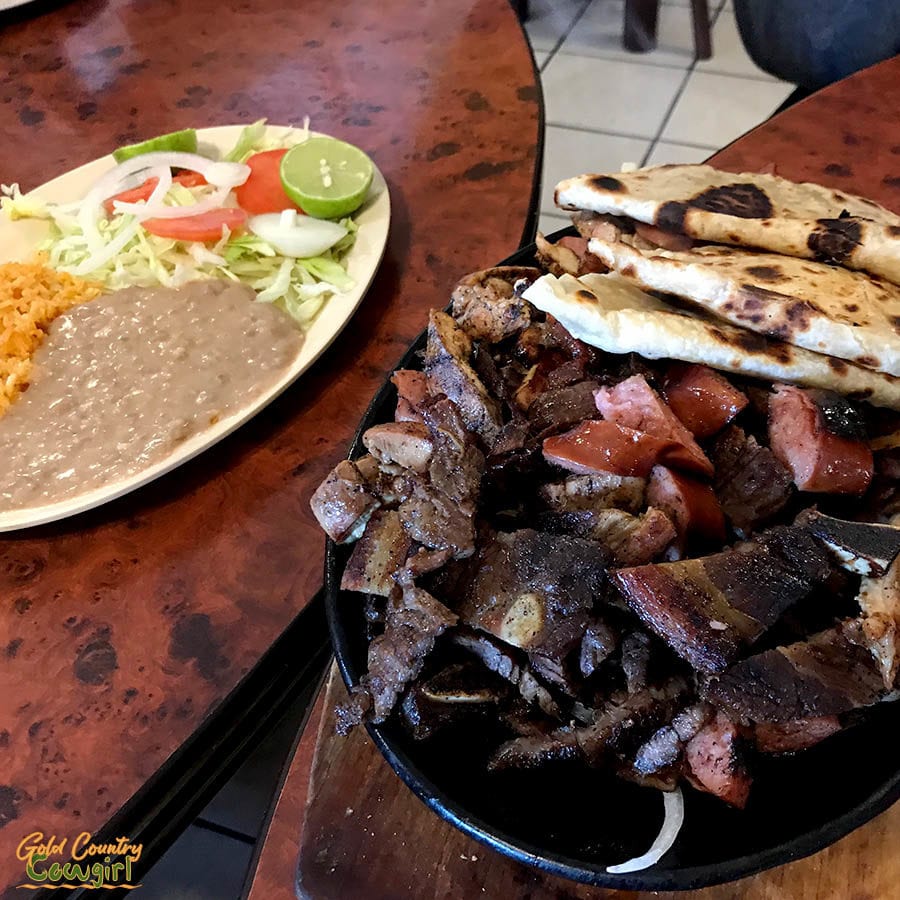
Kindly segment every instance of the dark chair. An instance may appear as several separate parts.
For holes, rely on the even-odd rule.
[[[654,49],[657,45],[657,22],[660,0],[626,0],[623,42],[626,49],[633,52],[646,52]],[[696,59],[709,59],[712,55],[712,51],[709,10],[707,0],[691,0],[695,49]]]

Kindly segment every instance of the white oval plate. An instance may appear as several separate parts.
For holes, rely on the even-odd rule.
[[[228,435],[269,404],[311,366],[345,327],[360,303],[376,273],[386,245],[390,219],[390,199],[385,180],[376,166],[371,192],[365,204],[354,216],[359,226],[356,241],[347,258],[348,271],[356,285],[349,291],[332,295],[307,332],[299,355],[292,365],[274,385],[250,404],[187,440],[168,456],[139,473],[55,503],[0,512],[0,532],[28,527],[65,518],[106,503],[144,485],[196,456]],[[106,156],[54,179],[32,192],[34,196],[57,202],[71,202],[80,199],[100,176],[116,164],[111,156]],[[0,262],[28,260],[47,232],[47,222],[35,220],[10,221],[5,215],[0,218]],[[234,145],[243,126],[220,126],[197,131],[202,151],[204,146],[226,152]],[[288,127],[269,125],[270,132],[283,135]]]

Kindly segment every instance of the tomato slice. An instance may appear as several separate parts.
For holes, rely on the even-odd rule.
[[[281,160],[288,151],[284,148],[256,153],[245,162],[252,169],[248,179],[234,190],[238,205],[253,215],[293,209],[303,212],[286,194],[281,181],[280,170]]]
[[[137,187],[120,193],[104,201],[103,205],[106,211],[110,215],[114,214],[114,202],[126,202],[133,203],[149,199],[158,182],[157,178],[151,177]],[[205,185],[207,180],[198,172],[185,171],[173,176],[173,182],[186,187],[195,187]]]
[[[157,236],[183,241],[199,241],[204,242],[217,241],[221,238],[223,226],[227,227],[232,233],[242,228],[249,216],[244,210],[233,208],[219,208],[196,215],[169,219],[165,218],[146,219],[142,224],[148,232]]]

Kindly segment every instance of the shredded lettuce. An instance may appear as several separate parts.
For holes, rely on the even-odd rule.
[[[332,294],[350,289],[354,283],[346,269],[346,257],[356,240],[357,225],[350,217],[339,220],[349,233],[321,256],[305,259],[293,259],[279,254],[269,243],[250,233],[232,236],[225,227],[216,245],[157,237],[140,228],[112,259],[88,273],[88,277],[114,290],[129,286],[153,286],[178,287],[191,280],[223,278],[244,283],[257,292],[257,301],[274,303],[294,318],[302,329],[308,327]],[[64,270],[74,270],[95,253],[77,218],[80,204],[44,203],[21,193],[17,184],[0,188],[2,211],[11,218],[41,218],[50,220],[50,234],[38,249],[46,254],[48,265]],[[265,119],[244,128],[234,148],[223,159],[239,162],[254,153],[298,143],[296,131],[285,137],[266,138]],[[132,215],[115,215],[98,220],[102,246],[108,246],[134,224]],[[167,205],[190,206],[211,190],[208,186],[188,187],[175,183],[164,200]]]

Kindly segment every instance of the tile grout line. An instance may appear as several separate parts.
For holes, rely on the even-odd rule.
[[[573,131],[577,131],[589,134],[619,137],[635,140],[646,141],[651,141],[655,138],[651,135],[641,135],[633,133],[623,132],[573,125],[557,122],[546,122],[546,127],[550,127]],[[685,141],[671,141],[675,144],[693,149],[702,149],[715,150],[720,149],[717,147]]]
[[[658,144],[680,98],[683,94],[692,75],[696,68],[698,61],[695,56],[688,68],[684,78],[663,119],[655,136],[651,141],[650,145],[641,162],[641,167],[646,166],[647,161],[655,148]],[[710,33],[711,37],[726,0],[722,0],[720,6],[716,9],[711,17],[710,26]]]
[[[576,14],[563,34],[558,39],[550,51],[540,70],[541,75],[557,53],[562,45],[569,36],[574,28],[584,15],[594,0],[584,0],[582,7]]]

